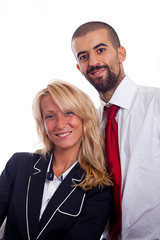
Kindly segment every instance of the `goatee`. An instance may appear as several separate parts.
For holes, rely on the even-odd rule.
[[[117,75],[113,72],[110,70],[109,66],[105,65],[106,66],[101,66],[91,67],[87,72],[86,76],[90,83],[96,88],[98,92],[104,93],[110,90],[115,88],[118,84],[119,77],[120,73],[120,69],[119,72]],[[102,69],[100,68],[107,69],[108,71],[108,73],[106,79],[103,79],[103,77],[98,77],[97,76],[96,81],[91,77],[90,77],[89,73],[93,72],[91,71]]]

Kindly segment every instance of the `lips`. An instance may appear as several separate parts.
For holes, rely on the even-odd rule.
[[[71,133],[71,131],[69,131],[67,132],[60,133],[54,134],[57,136],[61,138],[63,138],[69,136]]]
[[[95,67],[91,67],[87,72],[87,74],[91,74],[93,76],[99,76],[100,75],[105,71],[106,67],[107,66],[97,66]]]
[[[101,70],[96,70],[92,72],[91,73],[92,76],[98,76],[99,75],[103,72],[104,72],[105,69],[99,69]]]

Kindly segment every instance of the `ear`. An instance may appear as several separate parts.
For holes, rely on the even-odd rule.
[[[81,67],[77,64],[76,66],[79,71],[81,71],[80,68]]]
[[[124,60],[125,62],[126,56],[126,49],[122,46],[121,45],[118,49],[118,51],[119,63],[123,63]]]
[[[78,70],[79,70],[82,75],[84,75],[80,68],[79,64],[76,65],[76,66]]]

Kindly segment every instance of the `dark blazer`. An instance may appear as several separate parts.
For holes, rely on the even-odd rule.
[[[0,177],[0,227],[7,215],[7,220],[4,239],[9,240],[33,240],[37,239],[42,240],[99,240],[108,219],[112,196],[111,191],[112,191],[111,187],[105,187],[102,191],[96,187],[90,190],[85,191],[78,187],[74,187],[73,184],[82,181],[84,173],[78,162],[62,182],[52,197],[45,210],[40,221],[39,220],[44,184],[46,179],[46,173],[50,157],[48,155],[46,159],[39,154],[21,153],[16,153],[10,159]]]

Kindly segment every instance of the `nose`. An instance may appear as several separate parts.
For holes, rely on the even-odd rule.
[[[97,66],[99,63],[98,56],[94,53],[90,53],[89,60],[89,65],[92,66]]]
[[[57,129],[64,129],[66,125],[66,120],[65,116],[60,115],[57,117],[56,126],[57,124]]]

